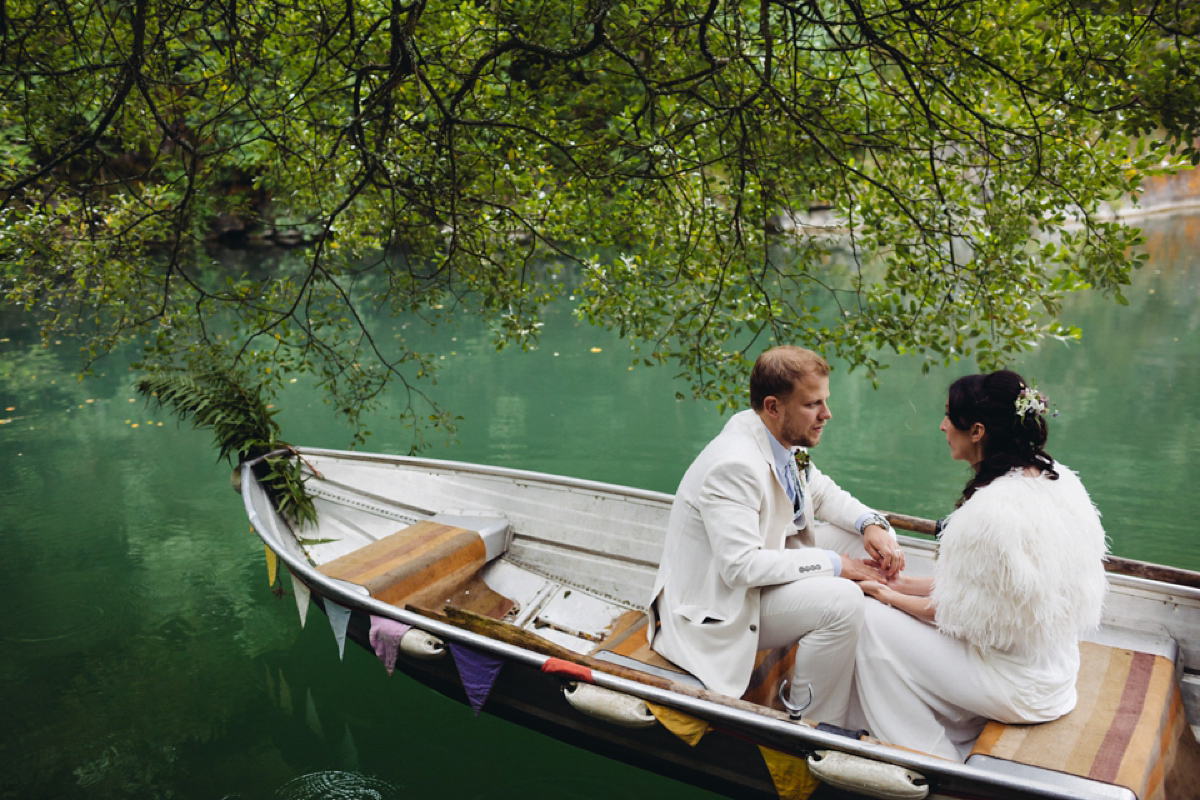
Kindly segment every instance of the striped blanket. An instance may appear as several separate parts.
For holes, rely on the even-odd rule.
[[[513,607],[513,602],[491,590],[478,575],[486,560],[486,547],[478,532],[429,521],[422,521],[318,567],[324,575],[366,587],[372,597],[397,606],[409,604],[441,612],[447,603],[497,620]]]
[[[1054,770],[1127,787],[1142,800],[1171,800],[1200,797],[1200,749],[1187,722],[1173,663],[1165,657],[1085,642],[1081,644],[1081,666],[1077,684],[1078,702],[1075,710],[1056,721],[1037,725],[1007,725],[990,721],[977,741],[971,756],[982,755]]]

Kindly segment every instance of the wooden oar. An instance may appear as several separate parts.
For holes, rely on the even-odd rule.
[[[1169,566],[1134,560],[1110,555],[1105,560],[1105,569],[1110,572],[1153,580],[1175,585],[1200,588],[1200,572]],[[893,527],[922,534],[935,535],[937,521],[887,512],[883,512]]]

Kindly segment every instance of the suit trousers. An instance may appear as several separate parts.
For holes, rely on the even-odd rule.
[[[807,718],[845,727],[851,695],[855,653],[864,611],[864,596],[856,583],[840,577],[823,576],[806,578],[763,588],[760,595],[759,649],[773,649],[798,643],[790,687],[791,703],[799,705],[807,701],[811,685],[813,702],[804,712]],[[817,546],[858,558],[866,556],[859,534],[828,525],[813,525]]]

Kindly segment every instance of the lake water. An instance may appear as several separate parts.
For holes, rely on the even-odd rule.
[[[11,314],[5,317],[0,355],[0,581],[6,606],[0,611],[0,796],[7,798],[490,798],[703,798],[709,793],[575,749],[449,701],[398,674],[390,678],[374,657],[350,645],[341,661],[327,623],[315,608],[301,629],[292,596],[276,597],[268,588],[263,553],[208,437],[147,409],[128,387],[132,376],[115,360],[98,380],[75,381],[70,344],[47,348],[26,344],[32,332]],[[1135,276],[1127,308],[1084,295],[1069,301],[1062,318],[1085,329],[1082,343],[1048,343],[1016,364],[1057,406],[1048,450],[1081,474],[1102,514],[1117,555],[1200,569],[1200,248],[1200,215],[1146,220],[1151,265]],[[469,326],[427,334],[397,322],[397,335],[419,337],[446,357],[436,396],[464,418],[456,445],[437,442],[428,455],[548,471],[671,492],[692,457],[724,423],[710,404],[678,400],[670,369],[629,368],[630,351],[612,335],[583,326],[562,307],[550,313],[538,351],[495,353],[483,331]],[[860,375],[836,369],[832,382],[833,420],[814,456],[823,469],[870,505],[935,518],[949,511],[966,477],[938,430],[946,385],[972,365],[922,372],[915,358],[894,358],[877,391]],[[350,437],[309,389],[297,382],[280,400],[285,437],[302,444],[345,447]],[[368,449],[403,453],[410,440],[380,415]]]

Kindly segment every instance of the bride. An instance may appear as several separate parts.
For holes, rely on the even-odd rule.
[[[868,602],[855,660],[856,698],[852,698],[851,727],[866,727],[879,739],[963,762],[988,718],[1014,724],[1055,720],[1075,707],[1080,636],[1099,625],[1107,585],[1102,562],[1107,547],[1099,516],[1077,476],[1046,453],[1046,400],[1014,372],[1003,371],[960,378],[950,386],[945,418],[941,424],[954,459],[967,461],[974,470],[953,513],[944,521],[932,578],[902,575],[886,583],[862,582],[863,591],[880,602]]]

